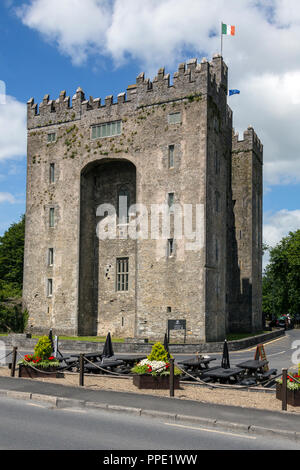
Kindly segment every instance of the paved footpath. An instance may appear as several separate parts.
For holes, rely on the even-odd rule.
[[[177,399],[175,390],[175,398],[151,396],[151,395],[88,389],[19,378],[0,377],[0,396],[30,400],[48,402],[58,408],[77,407],[84,408],[105,409],[110,412],[123,412],[143,416],[150,416],[154,418],[169,419],[179,422],[193,423],[200,426],[218,427],[223,429],[265,435],[271,435],[285,437],[300,443],[300,415],[290,412],[261,410],[223,405],[210,404],[187,400]]]

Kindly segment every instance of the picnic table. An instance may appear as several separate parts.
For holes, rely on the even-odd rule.
[[[203,377],[206,378],[210,378],[216,380],[217,380],[221,383],[228,383],[232,381],[236,382],[243,372],[243,369],[239,367],[225,369],[225,368],[220,367],[215,369],[211,370],[208,369],[207,371],[203,372]]]
[[[249,360],[241,363],[236,366],[239,367],[243,369],[244,371],[244,376],[251,377],[255,378],[255,379],[260,381],[266,379],[272,375],[276,375],[277,369],[264,370],[264,367],[268,364],[268,360]]]
[[[182,361],[178,361],[178,365],[182,365],[184,370],[194,377],[198,377],[203,375],[203,371],[209,370],[213,370],[211,369],[213,368],[209,369],[209,363],[217,359],[214,357],[195,357],[197,358],[187,359]],[[187,379],[189,378],[187,375]]]
[[[133,367],[134,365],[147,357],[146,355],[118,355],[114,356],[116,360],[121,360],[127,365],[130,367]]]

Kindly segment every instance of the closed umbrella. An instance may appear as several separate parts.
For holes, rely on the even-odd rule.
[[[169,347],[168,342],[167,335],[165,332],[164,343],[164,348],[167,352],[168,356],[168,358],[170,358]]]
[[[223,349],[223,354],[222,358],[221,367],[225,369],[229,369],[230,367],[229,353],[227,340],[225,338]]]
[[[52,353],[54,352],[54,348],[53,339],[52,329],[50,329],[49,335],[48,337],[51,342],[52,352]]]
[[[110,332],[107,335],[105,343],[103,350],[102,356],[103,358],[107,357],[108,358],[114,356],[114,353],[112,345],[111,337]]]

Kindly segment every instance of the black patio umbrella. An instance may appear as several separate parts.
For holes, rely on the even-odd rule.
[[[52,352],[52,353],[54,352],[54,348],[53,339],[52,329],[50,329],[49,335],[48,337],[51,342]]]
[[[112,345],[111,337],[110,332],[107,335],[105,343],[102,354],[102,357],[105,358],[105,357],[108,358],[114,356],[114,353]]]
[[[223,354],[222,358],[221,367],[225,369],[229,369],[230,367],[229,353],[227,340],[225,338],[223,349]]]
[[[165,333],[164,340],[164,348],[167,352],[168,356],[169,359],[170,357],[169,348],[167,336],[167,333]]]

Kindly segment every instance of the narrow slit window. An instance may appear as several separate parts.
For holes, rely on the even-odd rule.
[[[56,164],[52,163],[50,165],[50,183],[54,183],[55,181],[55,165]]]
[[[51,228],[54,227],[55,219],[54,220],[55,211],[54,213],[54,208],[50,208],[49,215],[49,225]]]
[[[47,295],[48,297],[52,297],[53,293],[53,279],[48,279],[47,282]]]
[[[53,266],[54,262],[54,250],[53,248],[49,248],[48,253],[48,266]]]
[[[117,276],[116,283],[117,291],[121,292],[124,291],[128,291],[129,289],[129,258],[118,258],[117,261]]]
[[[174,210],[174,193],[168,193],[168,204],[170,212],[173,212]]]
[[[174,252],[174,239],[169,239],[168,242],[168,257],[169,257],[173,256]]]
[[[170,145],[169,147],[168,156],[168,164],[169,168],[173,168],[174,166],[174,145]]]

